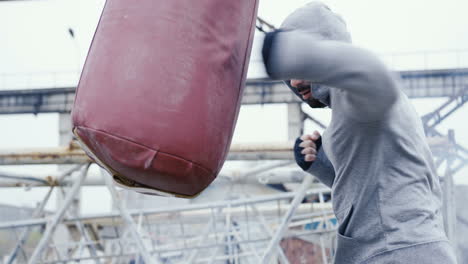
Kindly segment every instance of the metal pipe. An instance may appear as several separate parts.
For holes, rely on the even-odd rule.
[[[324,236],[320,235],[320,240],[322,256],[322,260],[323,264],[328,264],[328,261],[326,257],[325,245],[324,244],[323,237]],[[323,193],[320,193],[319,196],[319,201],[321,204],[325,203],[324,200]],[[327,215],[326,217],[325,211],[322,211],[322,221],[324,221],[324,223],[327,219]]]
[[[230,232],[231,226],[231,209],[229,204],[226,211],[225,220],[225,231],[224,236],[227,241],[227,247],[229,259],[229,263],[232,263],[233,251],[232,244],[232,240]]]
[[[257,262],[260,261],[260,257],[256,251],[250,244],[251,243],[244,243],[247,245],[245,245],[242,243],[238,243],[239,247],[245,252],[252,252],[252,254],[255,258],[255,263],[259,263]],[[235,236],[237,240],[241,242],[246,240],[239,231],[235,230],[233,231],[232,232],[233,236]],[[250,263],[253,262],[249,259],[246,260]],[[247,249],[248,247],[248,251]]]
[[[96,264],[100,264],[101,263],[99,259],[97,254],[97,250],[95,246],[84,227],[80,220],[75,220],[75,224],[79,231],[82,237],[80,238],[83,239],[83,237],[88,249],[92,257],[94,257],[94,261]],[[72,217],[77,218],[78,218],[78,215],[77,215],[75,210],[70,210],[69,212]],[[65,196],[65,193],[63,189],[62,188],[62,192]]]
[[[263,164],[250,169],[222,169],[219,174],[218,177],[228,178],[230,181],[237,182],[241,182],[258,183],[259,181],[256,175],[260,173],[269,172],[275,168],[275,171],[281,167],[291,164],[291,161],[277,161],[273,162],[266,162],[266,164]],[[288,168],[288,170],[293,170],[292,168]]]
[[[72,187],[68,193],[62,205],[57,212],[53,217],[48,223],[45,231],[42,238],[35,249],[28,263],[33,264],[38,263],[42,253],[46,246],[51,236],[57,227],[58,224],[62,219],[66,211],[76,195],[80,189],[82,183],[86,177],[88,169],[90,165],[89,163],[84,166],[81,173],[74,183]]]
[[[324,264],[328,264],[328,261],[326,255],[325,247],[323,239],[323,235],[320,235],[320,241],[322,256],[322,263]]]
[[[224,168],[219,173],[218,178],[226,178],[233,182],[270,184],[268,183],[302,182],[304,172],[297,168],[289,167],[282,167],[291,163],[291,161],[275,161],[277,162],[270,163],[250,169],[242,169],[238,168],[234,169]],[[60,179],[60,176],[56,176],[55,173],[48,175],[25,175],[5,173],[0,173],[0,187],[15,187],[26,186],[30,187],[51,186],[62,186],[68,184],[69,181]],[[105,183],[100,174],[93,170],[90,170],[82,186],[103,186]],[[75,166],[77,167],[83,166],[80,164]]]
[[[41,149],[42,148],[34,149],[4,150],[0,150],[0,165],[49,164],[83,164],[91,161],[81,149],[73,144],[67,147],[61,147]],[[232,144],[229,152],[227,158],[229,160],[293,160],[293,142],[271,142],[273,143],[250,144]],[[432,139],[428,138],[429,143],[431,144]],[[440,140],[434,140],[439,144]]]
[[[2,186],[0,187],[20,187],[26,185],[35,185],[50,186],[50,182],[46,180],[40,178],[34,177],[27,175],[22,175],[3,172],[0,172],[0,179],[2,180],[1,184]]]
[[[271,195],[267,195],[256,198],[248,198],[224,201],[200,204],[183,205],[176,207],[153,208],[140,210],[130,210],[127,212],[131,215],[139,215],[140,213],[144,215],[176,212],[183,211],[195,211],[205,209],[224,208],[229,204],[233,207],[280,200],[294,197],[297,193],[291,192],[281,193]],[[10,222],[0,223],[0,229],[17,228],[28,226],[41,225],[47,223],[47,219],[44,218],[40,219],[32,219]],[[81,218],[66,219],[63,223],[72,223],[77,220],[81,220],[81,221],[102,219],[119,217],[120,213],[112,212],[111,213],[90,215],[79,217]],[[318,194],[321,192],[329,192],[329,188],[316,188],[318,189],[307,190],[306,195]]]
[[[257,216],[258,220],[260,221],[260,225],[263,229],[268,235],[269,236],[273,236],[273,232],[271,230],[268,226],[263,216],[255,206],[256,205],[250,205],[252,209]],[[285,255],[281,247],[278,245],[277,247],[280,259],[280,262],[283,264],[289,264],[289,261]]]
[[[283,234],[285,232],[293,214],[298,206],[305,196],[307,192],[307,189],[312,182],[313,176],[311,175],[306,175],[303,182],[300,187],[295,196],[288,211],[284,217],[274,236],[270,242],[263,256],[262,261],[263,264],[268,264],[274,250],[278,245],[279,241]]]
[[[20,228],[30,226],[34,226],[43,225],[47,224],[48,221],[47,218],[41,218],[39,219],[30,219],[17,221],[7,222],[0,223],[0,230],[3,229],[9,229]]]
[[[157,259],[153,259],[144,244],[138,232],[135,224],[132,217],[121,202],[116,191],[115,187],[112,182],[110,177],[105,169],[101,169],[102,176],[104,179],[111,195],[112,199],[114,203],[117,207],[124,221],[125,221],[130,232],[136,242],[139,252],[142,257],[147,264],[154,264],[161,263]]]
[[[30,226],[28,226],[22,233],[19,240],[18,241],[11,254],[10,255],[9,253],[10,257],[7,262],[8,264],[12,264],[15,259],[17,255],[17,253],[26,241],[26,240],[29,235],[31,230]],[[45,206],[47,203],[51,195],[53,188],[50,188],[48,192],[44,198],[34,212],[32,216],[34,218],[39,217],[39,215],[43,213]]]
[[[28,226],[22,233],[18,242],[14,248],[12,253],[8,255],[10,255],[10,257],[7,263],[12,264],[17,255],[17,252],[26,241],[26,238],[29,236],[30,232],[30,226]],[[32,216],[32,218],[37,218],[41,214],[42,214],[54,188],[53,184],[44,198],[34,212]],[[69,175],[73,172],[81,167],[81,165],[79,166],[75,166],[63,172],[57,177],[58,181],[62,181],[65,177]]]
[[[304,176],[309,173],[302,171],[298,166],[297,168],[289,167],[283,167],[281,168],[277,168],[273,170],[262,172],[256,175],[257,181],[262,184],[270,184],[291,183],[300,183],[304,180]]]
[[[206,239],[209,233],[211,226],[213,225],[214,219],[215,218],[211,217],[209,222],[207,223],[202,232],[202,236],[199,241],[198,241],[196,246],[200,246],[202,242]],[[190,255],[183,263],[192,264],[198,255],[199,251],[199,249],[195,249]]]
[[[72,142],[70,146],[50,148],[20,149],[12,150],[0,150],[0,165],[12,165],[35,164],[83,164],[91,161],[85,153],[79,146]],[[292,150],[293,142],[270,142],[272,143],[250,144],[246,144],[242,143],[238,144],[231,144],[228,159],[238,160],[246,158],[256,160],[260,157],[275,159],[292,159],[291,150]]]
[[[28,149],[6,150],[0,151],[0,165],[12,165],[35,164],[84,164],[91,161],[85,154],[81,148],[73,146],[73,147],[68,146],[66,147],[44,148]]]
[[[27,185],[28,187],[47,186],[59,186],[64,183],[63,181],[65,177],[70,175],[70,174],[78,169],[84,165],[80,164],[72,167],[64,171],[59,172],[58,175],[47,175],[37,176],[7,172],[0,172],[0,187],[18,187]]]

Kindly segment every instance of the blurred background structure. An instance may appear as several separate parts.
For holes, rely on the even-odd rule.
[[[59,125],[53,125],[59,142],[56,146],[34,147],[3,141],[0,146],[0,263],[250,263],[331,263],[334,251],[336,223],[330,203],[330,191],[295,165],[292,153],[292,141],[298,136],[313,129],[324,130],[329,117],[321,110],[312,112],[281,82],[272,81],[265,78],[259,53],[264,31],[273,30],[270,19],[259,17],[248,77],[243,99],[243,108],[269,109],[273,106],[281,107],[285,115],[273,117],[276,129],[286,128],[284,132],[267,131],[283,135],[282,140],[249,142],[234,139],[226,164],[216,181],[203,193],[193,200],[148,196],[115,188],[105,173],[89,160],[72,138],[70,116],[75,89],[86,52],[77,39],[79,34],[73,27],[65,26],[63,32],[69,39],[75,55],[72,69],[28,72],[0,71],[0,127],[15,136],[15,129],[28,130],[32,137],[40,129],[37,122],[25,127],[5,127],[10,121],[1,117],[33,116],[39,121],[42,116],[55,115]],[[468,100],[468,50],[452,49],[446,50],[384,53],[381,57],[401,78],[406,94],[417,104],[426,99],[425,112],[421,117],[443,187],[445,229],[449,238],[456,247],[460,263],[468,263],[468,211],[465,204],[468,186],[456,183],[466,178],[468,159],[468,142],[458,141],[459,135],[466,138],[466,119],[461,119],[465,129],[440,129],[455,114],[466,113],[464,105]],[[1,5],[9,5],[21,10],[29,5],[36,5],[36,1],[7,1]],[[87,18],[94,27],[102,4],[94,6],[94,16]],[[248,131],[259,130],[254,124],[259,120],[248,122]],[[27,197],[33,197],[34,205],[22,206]],[[15,63],[11,60],[0,58],[0,64]],[[242,111],[238,126],[245,126]],[[10,141],[22,141],[22,137],[10,137]],[[50,121],[42,121],[44,126],[50,125]],[[63,4],[50,0],[63,8]]]

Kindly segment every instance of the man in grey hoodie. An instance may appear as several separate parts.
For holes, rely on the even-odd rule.
[[[333,208],[339,224],[335,264],[371,263],[438,263],[449,264],[456,263],[456,258],[444,232],[441,213],[441,189],[420,119],[401,89],[397,78],[377,57],[368,51],[350,44],[351,40],[344,21],[321,2],[313,2],[292,13],[284,22],[280,30],[266,35],[264,43],[263,53],[266,69],[271,79],[286,80],[292,90],[312,107],[329,106],[332,110],[332,119],[322,138],[318,133],[304,136],[296,143],[296,158],[299,165],[305,170],[313,174],[332,189]]]

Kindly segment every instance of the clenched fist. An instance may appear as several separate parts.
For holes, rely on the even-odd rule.
[[[321,137],[318,131],[314,131],[312,135],[307,134],[302,136],[296,140],[294,148],[295,158],[297,164],[305,171],[309,169],[315,159],[318,152],[321,146]]]

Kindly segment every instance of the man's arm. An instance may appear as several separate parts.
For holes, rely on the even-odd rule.
[[[313,135],[305,135],[297,139],[294,147],[294,151],[296,162],[303,170],[315,176],[323,183],[327,186],[331,188],[333,184],[335,176],[335,172],[333,166],[326,155],[322,147],[321,138],[319,133],[316,130]]]
[[[288,80],[293,79],[306,80],[341,89],[346,93],[350,107],[359,112],[362,116],[357,116],[363,121],[370,121],[378,119],[396,100],[399,94],[398,88],[393,74],[375,55],[368,51],[357,47],[351,44],[334,41],[318,40],[313,35],[297,31],[276,31],[266,36],[263,48],[264,60],[267,72],[272,79]]]
[[[333,166],[326,155],[322,148],[318,152],[316,160],[313,163],[307,171],[319,179],[322,183],[331,188],[333,184],[335,177],[335,172]]]

